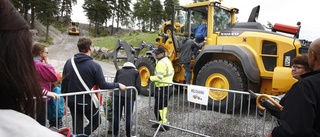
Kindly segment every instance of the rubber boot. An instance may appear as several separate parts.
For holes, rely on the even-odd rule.
[[[166,117],[167,113],[167,107],[164,107],[163,110],[159,110],[160,115],[161,119],[160,123],[169,124],[169,123]],[[167,131],[171,128],[170,127],[163,125],[160,129],[159,131]]]
[[[159,122],[160,123],[162,123],[161,115],[162,114],[162,110],[160,110],[158,111],[160,116],[159,119],[161,119]],[[152,125],[152,128],[158,128],[159,124],[157,123],[156,123]]]
[[[161,123],[167,123],[168,122],[166,117],[167,113],[167,107],[164,107],[163,110],[160,110]]]

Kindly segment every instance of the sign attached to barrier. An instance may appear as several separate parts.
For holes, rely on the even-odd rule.
[[[209,89],[206,87],[193,85],[189,85],[188,88],[188,101],[191,102],[207,106],[208,102],[208,97]]]

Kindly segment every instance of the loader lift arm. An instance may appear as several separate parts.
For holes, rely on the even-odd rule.
[[[113,54],[113,59],[114,65],[117,70],[119,69],[118,60],[125,60],[134,63],[138,60],[140,51],[145,48],[149,51],[153,51],[152,50],[157,47],[156,46],[152,44],[149,44],[144,41],[140,41],[142,42],[137,46],[139,47],[134,47],[131,45],[130,45],[125,41],[123,41],[119,39],[114,49]],[[121,51],[124,50],[126,55],[127,56],[119,56],[119,52]]]

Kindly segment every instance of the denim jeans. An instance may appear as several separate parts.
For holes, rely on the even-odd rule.
[[[197,46],[196,45],[193,49],[193,54],[195,58],[198,54],[199,47]],[[202,43],[204,40],[204,38],[196,38],[195,42],[198,43]]]
[[[190,84],[191,74],[190,70],[191,71],[190,63],[184,63],[185,73],[186,84]]]
[[[197,46],[196,45],[193,49],[193,55],[195,58],[198,54],[199,47]]]

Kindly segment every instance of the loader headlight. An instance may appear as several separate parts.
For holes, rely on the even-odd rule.
[[[212,2],[214,3],[210,3],[210,6],[219,7],[221,6],[221,3],[217,2]]]

